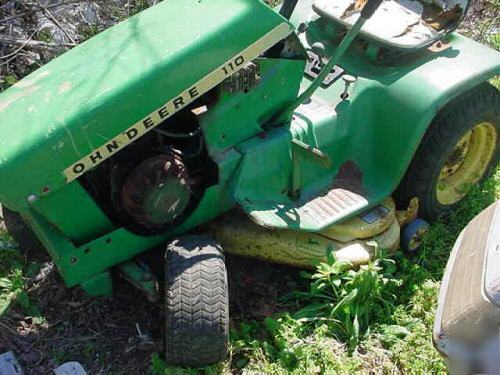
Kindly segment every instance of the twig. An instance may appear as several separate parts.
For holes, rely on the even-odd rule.
[[[31,42],[32,39],[39,30],[38,28],[36,31],[31,34],[31,35],[27,40],[23,41],[22,40],[21,46],[12,52],[6,55],[2,56],[0,56],[0,60],[7,59],[8,59],[13,56],[14,56]],[[4,38],[0,36],[0,40]]]
[[[17,55],[14,56],[7,60],[1,63],[0,62],[0,67],[1,67],[8,64],[13,60],[17,58]]]
[[[29,14],[37,12],[43,10],[40,8],[36,8],[16,14],[2,19],[0,19],[0,23],[6,23],[20,17],[22,17]],[[45,8],[48,9],[56,7],[63,5],[77,2],[77,0],[70,0],[68,1],[62,1],[56,4],[51,4],[46,6]]]
[[[77,43],[48,43],[36,40],[31,40],[33,36],[28,40],[9,37],[0,35],[0,42],[17,45],[21,44],[23,48],[29,46],[27,47],[46,49],[57,48],[62,46],[65,47],[73,47],[77,45]],[[39,30],[35,31],[38,32]]]
[[[73,44],[77,43],[76,42],[68,32],[62,26],[59,22],[47,8],[41,4],[39,0],[36,1],[43,10],[47,17],[51,19],[54,24],[64,33]]]

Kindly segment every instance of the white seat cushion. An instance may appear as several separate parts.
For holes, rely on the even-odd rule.
[[[405,0],[384,0],[373,16],[366,22],[361,31],[362,35],[398,48],[417,48],[430,42],[438,37],[439,33],[426,24],[422,19],[423,5],[417,1]],[[356,0],[314,0],[313,9],[322,16],[325,16],[347,26],[353,25],[358,19],[361,12],[351,11]]]

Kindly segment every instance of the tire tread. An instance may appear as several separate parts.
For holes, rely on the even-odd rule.
[[[185,236],[172,242],[168,247],[166,252],[165,293],[166,323],[165,342],[165,355],[168,363],[193,367],[202,367],[222,360],[227,356],[228,334],[228,296],[227,277],[222,248],[215,241],[199,236]]]

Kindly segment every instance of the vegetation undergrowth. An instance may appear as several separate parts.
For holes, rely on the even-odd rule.
[[[437,373],[446,371],[444,363],[432,346],[431,333],[440,282],[451,249],[459,233],[470,220],[487,206],[500,198],[500,168],[493,176],[481,186],[476,187],[455,212],[433,225],[419,253],[410,259],[400,251],[390,260],[382,258],[356,271],[347,271],[344,264],[331,260],[317,266],[316,273],[309,276],[312,281],[309,290],[297,293],[289,304],[306,301],[307,305],[295,314],[287,314],[261,323],[243,324],[233,337],[233,358],[237,359],[236,364],[243,364],[242,357],[246,360],[245,367],[251,370],[265,369],[275,373],[351,373],[357,371],[378,371],[410,373]]]
[[[318,264],[314,273],[303,273],[304,280],[303,289],[283,298],[287,313],[260,321],[243,322],[231,332],[231,358],[227,363],[205,369],[204,373],[227,373],[237,371],[247,374],[267,373],[274,374],[344,374],[373,372],[380,373],[428,374],[446,373],[445,363],[432,345],[432,328],[441,279],[452,247],[458,235],[471,219],[500,197],[500,167],[490,179],[480,186],[476,186],[470,194],[452,214],[433,224],[418,254],[408,258],[401,250],[389,258],[382,256],[370,264],[353,271],[331,257],[327,262]],[[157,355],[153,361],[156,374],[187,373],[184,369],[168,368]]]
[[[6,233],[0,235],[0,316],[2,316],[11,305],[12,303],[16,301],[22,305],[28,306],[27,295],[24,289],[25,285],[23,274],[23,264],[22,259],[18,252],[14,243],[10,239]]]
[[[240,323],[231,331],[230,358],[226,363],[203,369],[206,374],[228,373],[317,374],[342,374],[375,371],[379,373],[442,373],[446,371],[444,363],[432,346],[431,333],[440,282],[450,251],[459,233],[468,222],[483,209],[500,197],[500,168],[482,185],[476,187],[454,213],[433,225],[419,253],[408,259],[400,250],[389,259],[383,256],[373,262],[354,271],[348,270],[345,264],[330,258],[326,263],[318,264],[314,273],[303,273],[302,287],[296,292],[282,297],[282,311],[289,311],[260,321],[248,321]],[[22,306],[28,315],[35,307],[26,294],[27,279],[33,274],[33,264],[27,266],[7,234],[2,234],[0,238],[0,315],[15,304]],[[200,370],[168,368],[156,353],[151,360],[151,370],[156,374],[199,373]]]
[[[317,264],[315,274],[310,274],[303,271],[302,276],[312,281],[310,286],[309,291],[292,293],[291,298],[306,302],[306,306],[293,315],[294,318],[304,322],[313,322],[327,325],[335,338],[346,342],[349,352],[353,351],[357,346],[361,337],[369,328],[370,323],[374,317],[390,314],[394,307],[395,297],[393,293],[394,286],[400,285],[399,280],[390,277],[394,270],[394,261],[381,256],[370,264],[361,266],[355,271],[349,262],[335,260],[333,254],[329,254],[326,262]]]

